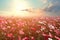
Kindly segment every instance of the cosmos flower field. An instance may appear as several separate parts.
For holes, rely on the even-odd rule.
[[[1,17],[0,15],[0,40],[60,40],[60,17],[39,17],[31,18],[27,18],[13,17]]]

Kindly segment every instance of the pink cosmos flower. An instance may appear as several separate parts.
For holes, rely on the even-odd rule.
[[[24,34],[23,30],[19,30],[19,34]]]

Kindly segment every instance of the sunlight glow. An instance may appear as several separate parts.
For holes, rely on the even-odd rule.
[[[22,11],[21,13],[21,10],[24,10],[30,8],[30,7],[29,3],[25,0],[14,0],[13,3],[12,7],[13,6],[12,10],[13,8],[13,15],[16,16],[28,16],[29,13],[24,12]]]
[[[7,12],[3,12],[5,11],[2,12],[6,14],[2,14],[0,15],[7,16],[13,16],[26,17],[37,17],[43,15],[45,15],[43,10],[42,12],[40,9],[33,9],[30,5],[26,0],[13,0],[11,4],[13,5],[11,5],[12,9],[11,7],[12,10]],[[21,11],[24,10],[27,9],[31,11]],[[31,10],[31,8],[32,8],[32,9]]]
[[[14,0],[14,8],[15,12],[18,12],[22,10],[26,9],[30,7],[28,2],[24,0]]]

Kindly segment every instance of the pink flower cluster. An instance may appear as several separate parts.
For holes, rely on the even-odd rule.
[[[27,18],[13,17],[1,17],[0,15],[0,40],[60,40],[60,17],[43,17],[31,18]]]

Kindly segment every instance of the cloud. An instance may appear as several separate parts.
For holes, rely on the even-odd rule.
[[[48,6],[48,8],[52,7],[53,5],[51,2]]]
[[[47,0],[39,0],[37,1],[42,1],[43,3],[47,3],[49,1]]]
[[[49,1],[47,0],[40,0],[44,3],[47,3]]]
[[[54,15],[59,16],[60,16],[60,0],[52,0],[51,2],[50,0],[49,6],[48,4],[47,8],[43,9],[47,12],[49,12],[49,14],[53,15],[54,17]]]

